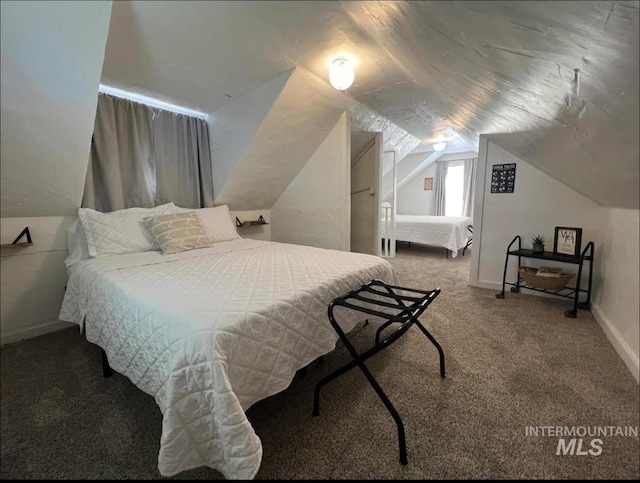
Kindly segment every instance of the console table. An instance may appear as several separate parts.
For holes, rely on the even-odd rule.
[[[546,251],[539,253],[534,252],[530,249],[521,249],[521,236],[516,236],[507,247],[502,284],[502,289],[500,293],[496,294],[496,298],[503,299],[505,296],[505,285],[511,285],[510,291],[516,293],[523,289],[547,293],[560,297],[574,300],[572,309],[564,311],[564,316],[572,318],[577,318],[577,309],[589,310],[591,307],[590,302],[592,287],[592,279],[594,255],[594,244],[591,240],[581,252],[580,256],[576,257],[567,255],[556,254]],[[518,271],[515,283],[510,283],[506,281],[508,264],[510,256],[517,257],[519,270],[522,258],[529,258],[560,262],[577,265],[578,271],[574,287],[565,287],[559,290],[555,291],[528,286]],[[580,288],[583,269],[585,261],[589,264],[588,287],[586,290]],[[585,300],[580,302],[579,298],[581,293],[586,294]],[[517,241],[517,250],[512,248]]]

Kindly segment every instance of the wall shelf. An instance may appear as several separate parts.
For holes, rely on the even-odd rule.
[[[262,215],[261,214],[257,220],[245,221],[240,221],[238,217],[236,217],[236,227],[258,226],[264,225],[268,225],[269,223],[264,219]]]
[[[0,248],[19,248],[26,247],[34,245],[33,244],[30,233],[28,227],[25,227],[23,231],[19,234],[13,242],[9,244],[4,244],[0,245]],[[27,240],[26,242],[18,242],[24,236],[26,236]]]

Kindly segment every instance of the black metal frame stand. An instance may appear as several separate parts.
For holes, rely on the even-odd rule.
[[[467,248],[468,248],[472,245],[473,227],[472,225],[467,225],[467,229],[471,234],[471,236],[468,240],[464,248],[463,249],[462,255],[464,256]]]
[[[564,312],[564,317],[577,318],[577,309],[588,310],[591,308],[590,302],[592,287],[592,281],[594,254],[594,244],[591,240],[581,252],[580,256],[576,257],[565,255],[556,255],[551,252],[536,253],[529,249],[521,249],[521,238],[518,234],[508,245],[505,260],[501,292],[496,294],[496,298],[503,299],[505,295],[505,285],[511,285],[510,291],[514,293],[520,292],[520,288],[546,293],[573,300],[573,308]],[[578,270],[575,287],[565,287],[556,291],[547,290],[529,286],[525,284],[523,279],[518,271],[515,283],[506,282],[506,278],[509,256],[517,256],[518,260],[518,268],[521,267],[521,258],[533,258],[573,264],[578,265]],[[583,266],[585,261],[589,261],[589,269],[588,288],[585,290],[580,288]],[[579,301],[579,296],[581,292],[586,294],[586,299],[583,303]],[[518,241],[518,248],[512,251],[512,246]]]
[[[108,378],[112,376],[112,370],[108,362],[108,358],[106,352],[101,347],[102,365],[103,377]]]
[[[440,293],[440,289],[426,291],[390,285],[378,280],[373,280],[357,289],[335,299],[329,304],[328,311],[329,321],[353,358],[353,360],[325,377],[318,382],[314,390],[313,416],[319,416],[319,407],[320,391],[323,386],[355,367],[359,367],[393,418],[397,426],[399,445],[400,463],[404,465],[408,464],[404,426],[401,418],[391,402],[365,364],[366,360],[394,342],[415,324],[433,344],[439,352],[441,377],[445,378],[445,363],[443,350],[435,339],[417,319]],[[334,317],[334,309],[337,305],[371,315],[389,319],[377,329],[374,346],[360,355],[352,345]],[[391,334],[380,342],[380,336],[383,330],[393,323],[401,325]],[[399,312],[392,314],[377,310],[373,307],[385,307]],[[415,295],[403,295],[402,291]],[[365,294],[371,295],[378,298],[366,297]]]

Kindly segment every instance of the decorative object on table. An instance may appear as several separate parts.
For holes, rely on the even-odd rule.
[[[555,227],[553,254],[556,255],[566,255],[575,257],[579,257],[580,255],[582,232],[582,228],[568,227]]]
[[[552,291],[562,290],[575,277],[575,273],[563,272],[562,268],[552,267],[542,267],[538,268],[526,267],[520,267],[519,272],[526,284],[531,287]]]
[[[544,251],[545,240],[544,236],[540,235],[539,235],[532,237],[531,242],[532,240],[532,251],[535,253],[543,253]]]
[[[491,193],[513,193],[515,185],[516,163],[510,163],[508,164],[492,165]]]
[[[428,177],[430,178],[424,178],[424,190],[429,190],[429,191],[433,190],[433,177]]]

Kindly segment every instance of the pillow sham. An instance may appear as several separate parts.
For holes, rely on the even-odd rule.
[[[230,213],[227,205],[221,205],[216,207],[209,207],[197,209],[191,209],[176,207],[177,213],[190,212],[196,212],[204,231],[213,243],[233,240],[242,238],[238,234],[234,223],[231,219]]]
[[[164,254],[171,254],[194,249],[210,247],[213,243],[207,236],[201,225],[198,217],[195,212],[187,212],[176,214],[161,215],[145,218],[144,220]]]
[[[78,213],[79,219],[87,239],[88,251],[91,258],[109,254],[120,254],[156,250],[160,248],[142,219],[150,216],[175,213],[176,207],[172,202],[152,208],[131,208],[104,213],[88,208],[79,208]]]

